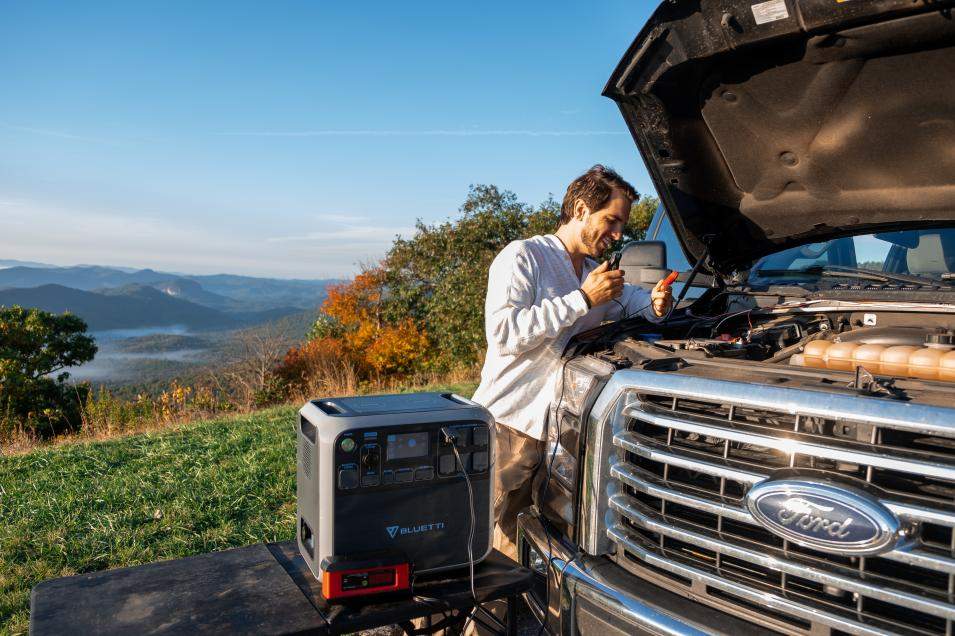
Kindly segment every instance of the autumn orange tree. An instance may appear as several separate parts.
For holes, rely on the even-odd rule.
[[[405,374],[418,370],[420,362],[429,351],[429,343],[425,333],[410,317],[386,323],[383,319],[386,273],[381,267],[365,270],[351,281],[329,287],[326,299],[321,308],[321,317],[313,326],[309,336],[309,345],[294,350],[284,366],[308,366],[308,358],[325,355],[326,350],[334,351],[353,365],[361,376]]]

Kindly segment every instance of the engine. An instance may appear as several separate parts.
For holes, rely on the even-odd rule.
[[[714,360],[735,360],[848,373],[870,377],[907,378],[955,383],[955,332],[943,323],[936,325],[905,324],[896,314],[887,318],[888,325],[878,326],[879,316],[867,313],[860,321],[849,316],[815,315],[755,317],[749,311],[724,317],[709,318],[689,327],[683,337],[643,334],[617,342],[614,350],[634,364],[644,364],[649,360],[681,359],[685,361]]]

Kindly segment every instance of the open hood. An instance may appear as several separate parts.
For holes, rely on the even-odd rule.
[[[671,0],[660,5],[614,72],[603,94],[617,101],[689,258],[697,259],[709,248],[711,268],[721,273],[747,268],[759,257],[793,245],[855,233],[955,222],[955,15],[950,11],[955,1],[916,0]]]

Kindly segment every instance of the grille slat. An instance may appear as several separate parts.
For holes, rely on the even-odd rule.
[[[869,583],[845,574],[834,574],[818,567],[804,565],[786,558],[780,552],[770,551],[764,547],[761,553],[695,530],[688,524],[661,517],[631,497],[617,494],[610,498],[610,505],[639,527],[704,549],[720,553],[761,567],[783,572],[825,585],[830,585],[846,591],[857,592],[871,598],[906,606],[942,618],[955,619],[955,605],[916,594]]]
[[[706,512],[759,527],[758,523],[745,508],[669,488],[665,482],[625,462],[621,462],[612,467],[611,474],[639,492]],[[906,546],[880,556],[887,559],[918,566],[948,574],[955,573],[955,558],[939,554],[933,554],[914,546]]]
[[[955,481],[955,465],[914,458],[904,458],[841,447],[838,439],[829,444],[806,440],[803,436],[773,436],[747,429],[755,428],[736,424],[731,428],[725,424],[719,425],[695,421],[688,418],[679,419],[654,413],[652,409],[642,409],[638,407],[628,407],[623,414],[657,426],[703,436],[718,437],[743,444],[750,444],[790,454],[804,455],[836,461],[864,465],[918,475],[925,475]]]
[[[609,540],[614,561],[635,571],[647,571],[658,583],[745,618],[759,621],[759,606],[793,618],[786,631],[816,634],[830,629],[857,634],[950,634],[955,616],[955,444],[955,409],[838,393],[750,384],[651,371],[627,371],[626,397],[617,411],[622,419],[602,439],[615,451],[605,456],[606,485],[616,484],[602,501],[611,510],[601,531]],[[749,488],[792,469],[814,469],[861,483],[899,518],[905,537],[891,552],[865,557],[829,553],[793,543],[775,534],[751,515],[744,501]]]
[[[850,421],[863,421],[879,427],[947,438],[955,438],[955,423],[951,409],[905,402],[895,402],[872,398],[861,398],[843,393],[832,393],[796,388],[788,388],[655,372],[632,370],[631,375],[641,375],[641,391],[663,397],[725,404],[727,396],[732,396],[732,406],[771,411],[781,417],[818,417]]]
[[[731,467],[714,460],[708,461],[694,458],[644,439],[632,432],[618,433],[614,438],[615,445],[644,458],[667,465],[671,465],[719,478],[724,477],[750,485],[754,485],[769,478],[771,474],[744,470]],[[885,500],[881,502],[900,517],[912,521],[931,523],[947,527],[955,528],[955,506],[932,508],[910,502],[894,500]]]
[[[849,634],[869,636],[892,636],[898,634],[902,631],[894,627],[886,628],[870,623],[863,623],[820,608],[811,602],[797,602],[772,593],[765,589],[729,580],[693,565],[683,560],[660,554],[641,537],[620,526],[613,526],[608,529],[608,533],[612,540],[626,549],[629,554],[655,567],[692,580],[700,581],[706,585],[768,608],[809,621],[814,621]],[[913,630],[909,633],[919,633]]]

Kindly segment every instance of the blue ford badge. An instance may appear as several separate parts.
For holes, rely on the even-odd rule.
[[[899,520],[874,496],[859,488],[824,479],[798,476],[793,478],[769,479],[752,487],[746,497],[746,504],[753,517],[770,531],[801,546],[836,554],[865,556],[883,553],[893,549],[901,536]]]

